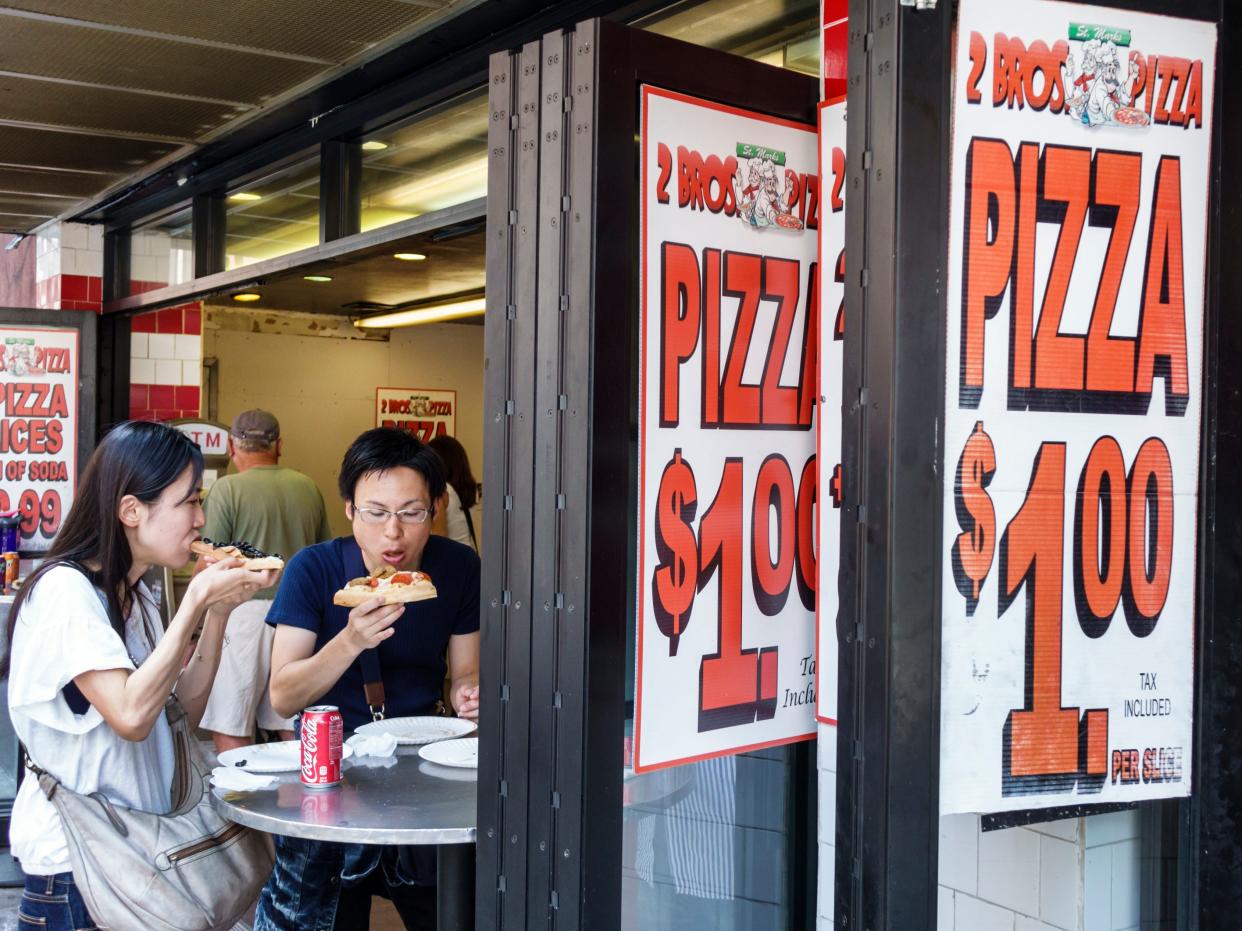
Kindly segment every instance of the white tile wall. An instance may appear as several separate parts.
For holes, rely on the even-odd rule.
[[[197,335],[175,335],[174,340],[174,357],[183,360],[191,360],[197,362],[201,357],[201,337]]]
[[[1068,841],[1045,835],[1040,835],[1039,894],[1039,917],[1050,926],[1067,931],[1077,931],[1081,909],[1082,865],[1081,849],[1077,841]]]
[[[171,360],[177,358],[175,338],[173,334],[154,334],[149,334],[149,358],[164,360]]]
[[[148,350],[149,342],[147,333],[131,333],[131,366],[133,359],[143,359],[150,358]]]
[[[177,360],[156,359],[155,364],[155,378],[153,383],[164,385],[179,385],[183,383],[183,363]]]
[[[965,894],[954,892],[953,896],[954,900],[954,928],[964,931],[1014,931],[1016,916],[1012,911]]]
[[[193,360],[189,360],[181,362],[182,374],[180,382],[181,385],[200,385],[201,363],[197,359]]]
[[[130,383],[140,385],[156,383],[156,376],[155,361],[148,358],[132,358],[130,365]]]
[[[996,904],[1029,916],[1037,916],[1039,907],[1038,886],[1040,847],[1040,836],[1034,832],[1021,828],[984,832],[980,832],[978,849],[979,895]]]

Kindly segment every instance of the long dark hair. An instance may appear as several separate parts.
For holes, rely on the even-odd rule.
[[[8,676],[14,628],[22,606],[45,572],[57,565],[70,564],[82,570],[104,596],[112,628],[125,640],[125,619],[136,595],[136,586],[128,582],[133,560],[125,530],[116,513],[123,497],[132,495],[145,504],[154,503],[190,464],[193,470],[193,488],[198,486],[203,471],[203,452],[187,436],[168,426],[147,421],[127,421],[115,426],[96,448],[81,477],[70,509],[42,564],[25,582],[11,607],[7,628],[8,637],[0,667],[0,677]]]
[[[445,478],[458,494],[463,510],[468,511],[473,508],[477,500],[477,481],[471,471],[469,460],[466,451],[460,442],[451,436],[444,434],[433,438],[427,443],[440,457],[445,467]]]

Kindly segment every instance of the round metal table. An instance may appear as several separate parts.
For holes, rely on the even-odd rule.
[[[474,842],[476,835],[477,771],[441,766],[421,759],[416,748],[398,748],[396,757],[350,759],[343,764],[342,785],[328,789],[303,788],[299,772],[280,774],[275,785],[260,790],[242,791],[213,788],[213,804],[226,818],[267,833],[333,842],[387,845],[437,845],[438,921],[441,928],[474,927]]]

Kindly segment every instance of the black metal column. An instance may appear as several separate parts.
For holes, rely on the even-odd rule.
[[[359,141],[329,140],[320,145],[320,242],[327,242],[357,233],[361,230],[361,194],[362,150]]]
[[[1204,392],[1205,423],[1201,456],[1200,506],[1199,611],[1200,615],[1195,790],[1186,808],[1177,883],[1181,928],[1223,928],[1237,925],[1237,904],[1242,898],[1242,741],[1238,737],[1242,711],[1242,516],[1242,488],[1236,479],[1237,463],[1242,460],[1242,370],[1236,362],[1242,354],[1242,322],[1235,310],[1242,302],[1242,268],[1236,258],[1242,246],[1242,180],[1234,166],[1242,153],[1242,102],[1232,88],[1242,57],[1242,12],[1235,3],[1199,3],[1194,14],[1217,17],[1219,25],[1216,71],[1212,188],[1206,297],[1208,304],[1205,333]]]
[[[220,190],[195,196],[192,200],[193,273],[196,279],[225,270],[227,216],[225,191]]]
[[[837,925],[842,928],[892,929],[931,928],[936,924],[938,820],[940,441],[937,426],[943,413],[943,287],[947,248],[948,112],[952,3],[927,12],[899,5],[898,0],[851,0],[849,11],[848,162],[843,458],[845,500],[842,524],[840,706],[843,710],[838,734]]]

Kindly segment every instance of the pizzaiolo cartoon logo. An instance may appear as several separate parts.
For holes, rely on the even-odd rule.
[[[759,145],[737,142],[734,154],[722,158],[716,155],[704,156],[683,146],[676,147],[676,162],[669,147],[663,143],[656,145],[657,166],[656,197],[660,204],[671,204],[670,182],[676,182],[678,208],[701,210],[736,218],[754,228],[776,228],[795,231],[818,229],[819,178],[816,174],[797,171],[788,166],[785,152]]]
[[[1129,129],[1160,125],[1203,128],[1203,61],[1158,54],[1145,55],[1131,46],[1131,30],[1084,23],[1069,23],[1067,39],[1059,39],[1051,46],[1038,39],[1027,44],[1023,39],[996,33],[991,48],[991,106],[1061,113],[1086,127],[1115,126]],[[987,42],[978,31],[969,36],[969,68],[965,89],[968,104],[981,104],[985,91],[980,86],[989,63]]]

